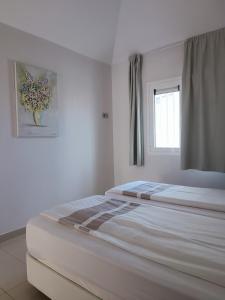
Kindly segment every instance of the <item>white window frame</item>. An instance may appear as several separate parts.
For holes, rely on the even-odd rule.
[[[148,110],[147,121],[147,137],[148,147],[150,154],[169,155],[179,155],[180,153],[180,148],[156,148],[155,145],[155,125],[154,104],[154,90],[157,89],[162,89],[174,87],[179,85],[180,87],[180,111],[181,109],[182,102],[181,87],[181,77],[175,77],[169,79],[151,82],[147,83],[147,106]],[[181,127],[181,113],[180,115],[180,129]]]

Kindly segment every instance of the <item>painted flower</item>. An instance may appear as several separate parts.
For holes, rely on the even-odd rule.
[[[35,80],[29,72],[25,71],[25,75],[26,81],[21,84],[20,91],[21,97],[20,99],[21,103],[25,108],[26,111],[33,112],[41,112],[47,110],[49,107],[50,102],[52,93],[51,89],[48,83],[48,79],[39,80]]]

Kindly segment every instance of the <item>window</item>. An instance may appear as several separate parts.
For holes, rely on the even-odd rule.
[[[150,90],[149,95],[150,99],[150,119],[151,121],[149,125],[150,127],[150,138],[151,150],[155,152],[178,152],[180,147],[180,79],[175,79],[153,83],[150,86]]]

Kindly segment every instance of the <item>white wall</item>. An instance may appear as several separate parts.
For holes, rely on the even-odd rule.
[[[58,46],[52,43],[0,24],[0,234],[23,227],[29,218],[56,204],[97,193],[102,193],[113,184],[113,164],[111,110],[111,71],[110,66],[85,57]],[[17,60],[53,70],[58,73],[58,94],[60,117],[60,136],[56,138],[15,138],[12,134],[12,120],[11,89],[12,77],[9,60]],[[103,111],[109,112],[110,118],[106,120],[102,119],[101,115]]]
[[[140,168],[129,165],[129,109],[128,86],[128,62],[119,64],[113,65],[112,70],[113,110],[114,159],[114,171],[116,184],[138,179],[149,180],[154,180],[164,182],[186,185],[221,188],[225,188],[225,174],[195,171],[191,170],[185,171],[180,170],[180,157],[175,155],[156,155],[150,154],[147,143],[147,83],[153,81],[161,80],[181,76],[183,60],[183,45],[175,45],[164,49],[155,50],[144,55],[143,70],[144,107],[145,137],[145,166]]]

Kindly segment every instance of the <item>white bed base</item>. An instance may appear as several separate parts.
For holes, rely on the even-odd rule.
[[[26,257],[27,265],[27,276],[28,282],[39,290],[52,300],[98,300],[100,299],[83,288],[59,274],[53,270],[32,257],[28,253]]]

